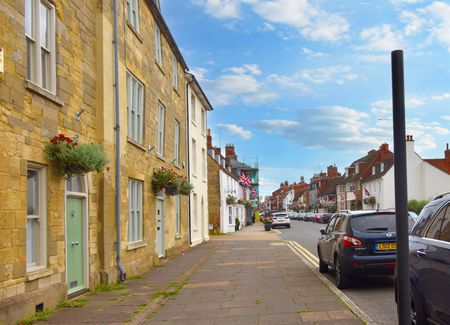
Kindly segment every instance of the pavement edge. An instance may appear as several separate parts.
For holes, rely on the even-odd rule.
[[[300,258],[329,289],[338,296],[349,309],[359,318],[366,324],[375,325],[376,323],[362,310],[347,296],[341,291],[337,288],[323,275],[318,271],[318,266],[319,261],[317,257],[310,252],[295,241],[291,241],[285,240],[289,248]]]

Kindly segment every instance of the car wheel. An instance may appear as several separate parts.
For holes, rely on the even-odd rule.
[[[321,257],[321,255],[319,251],[319,250],[318,248],[319,262],[319,272],[322,273],[328,273],[329,269],[328,265],[324,262],[323,261]]]
[[[410,292],[411,310],[411,324],[416,325],[426,324],[426,320],[425,313],[423,307],[416,290],[413,284],[411,284]]]
[[[341,289],[345,289],[349,287],[350,285],[350,276],[343,271],[341,263],[339,258],[335,256],[335,281],[337,288]]]
[[[287,228],[291,228],[290,224],[289,226],[288,224]]]

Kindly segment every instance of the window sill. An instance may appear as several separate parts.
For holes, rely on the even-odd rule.
[[[128,243],[126,249],[128,251],[133,250],[147,246],[147,243],[143,241],[139,241],[139,242]]]
[[[137,148],[142,150],[146,152],[147,152],[147,148],[146,148],[142,145],[136,142],[131,138],[127,137],[127,142],[131,144]]]
[[[139,32],[131,25],[129,21],[127,21],[127,25],[136,37],[140,42],[141,43],[143,44],[143,40],[139,34]]]
[[[64,104],[63,100],[51,93],[47,90],[37,85],[29,80],[25,80],[25,87],[29,90],[51,101],[57,105],[62,107]]]
[[[179,234],[178,233],[175,237],[176,240],[182,239],[182,236]]]
[[[39,268],[37,267],[34,268],[29,270],[27,274],[26,275],[26,281],[32,281],[41,278],[49,276],[53,274],[53,270],[42,267]]]
[[[155,62],[162,74],[165,75],[165,73],[162,66],[162,63],[158,62],[155,57]]]
[[[159,159],[164,162],[167,162],[165,158],[161,155],[158,153],[156,154],[158,155],[156,155],[158,159]]]

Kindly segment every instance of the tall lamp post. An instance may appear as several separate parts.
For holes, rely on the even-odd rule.
[[[409,258],[408,224],[407,193],[407,178],[405,126],[405,107],[404,84],[403,55],[403,51],[397,50],[391,53],[392,71],[393,119],[394,148],[395,156],[394,162],[395,172],[395,197],[396,219],[397,257],[396,267],[397,277],[397,297],[398,319],[400,325],[411,325],[410,301]]]

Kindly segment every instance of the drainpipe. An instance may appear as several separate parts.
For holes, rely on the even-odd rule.
[[[121,282],[125,281],[126,275],[122,267],[121,262],[120,216],[121,215],[120,192],[121,194],[120,185],[120,116],[119,93],[119,71],[118,62],[119,58],[118,49],[118,23],[117,0],[113,0],[114,29],[114,34],[113,38],[114,48],[114,61],[115,91],[115,115],[116,123],[115,127],[116,137],[116,173],[115,177],[116,183],[115,209],[116,215],[116,265],[119,271],[119,281]]]

